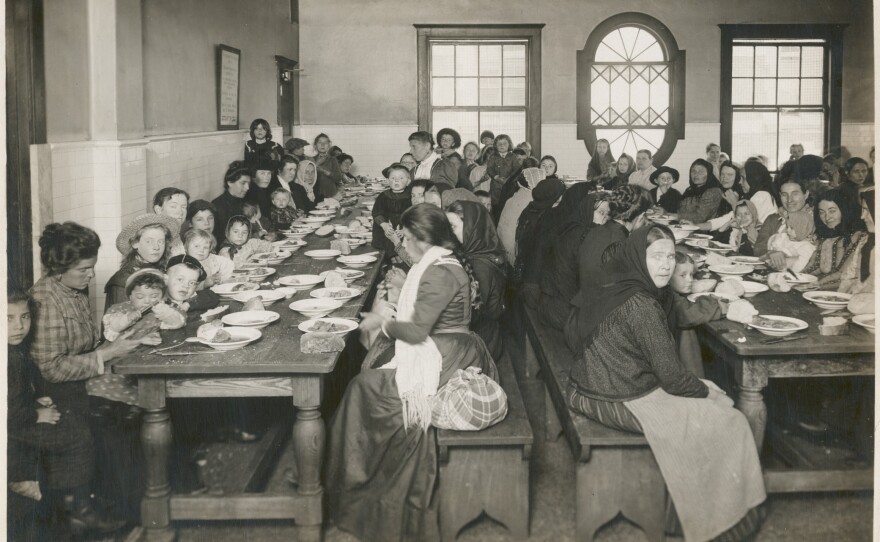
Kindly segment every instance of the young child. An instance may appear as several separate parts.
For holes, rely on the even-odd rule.
[[[808,239],[797,241],[797,232],[784,222],[780,226],[779,231],[770,237],[767,244],[768,252],[775,251],[782,252],[786,258],[786,267],[796,272],[802,271],[810,260],[815,249],[813,243]]]
[[[521,163],[516,154],[513,153],[513,146],[512,141],[509,136],[502,134],[496,137],[494,143],[495,154],[489,157],[486,162],[487,168],[486,173],[481,181],[491,180],[489,191],[492,199],[493,207],[498,204],[500,197],[501,189],[507,179],[521,168]],[[524,159],[524,151],[521,152]]]
[[[237,215],[230,218],[225,231],[226,238],[219,252],[220,256],[232,260],[235,270],[241,269],[253,254],[271,251],[272,247],[271,243],[257,238],[251,238],[251,222],[246,216]]]
[[[167,288],[166,303],[186,316],[186,322],[194,321],[203,311],[215,308],[219,303],[219,296],[211,290],[196,291],[198,284],[206,279],[207,275],[199,261],[188,255],[180,255],[170,258],[166,266],[165,277]]]
[[[694,261],[685,253],[676,251],[676,264],[670,284],[674,293],[675,308],[679,329],[677,339],[680,357],[683,365],[689,369],[699,378],[704,378],[704,371],[700,345],[694,328],[698,325],[722,318],[727,309],[715,298],[708,295],[697,298],[696,302],[692,303],[685,298],[693,292],[694,274],[696,267]]]
[[[758,214],[756,206],[750,201],[746,200],[740,200],[734,209],[734,217],[730,222],[731,229],[729,243],[737,248],[737,252],[743,255],[750,256],[754,255],[754,245],[757,240],[760,225],[758,222]]]
[[[348,184],[357,183],[358,179],[353,175],[351,174],[354,158],[350,155],[344,153],[336,156],[336,159],[339,164],[340,170],[342,172],[343,182]]]
[[[485,206],[487,210],[491,213],[492,209],[492,205],[491,198],[489,193],[483,190],[480,190],[473,193],[477,196],[481,203]]]
[[[411,206],[411,196],[408,186],[412,180],[410,171],[400,163],[394,163],[382,172],[389,181],[389,188],[377,196],[372,212],[373,220],[373,227],[372,246],[377,249],[383,249],[391,254],[400,242],[400,236],[396,230],[402,213]]]
[[[213,235],[209,231],[193,229],[188,231],[184,237],[184,244],[187,254],[197,259],[205,270],[207,277],[196,289],[201,290],[230,280],[234,271],[234,265],[231,260],[213,253],[216,246],[216,241]]]
[[[275,231],[289,229],[293,221],[305,214],[298,210],[292,203],[290,192],[282,188],[277,188],[271,194],[271,198],[272,208],[270,212],[270,227]]]
[[[250,126],[250,139],[246,142],[244,150],[244,161],[253,160],[262,156],[271,156],[273,160],[278,160],[284,153],[284,149],[272,140],[271,128],[268,122],[264,119],[258,118],[253,121]]]
[[[420,179],[412,182],[410,186],[410,197],[411,205],[417,205],[425,202],[425,194],[430,190],[434,188],[434,184],[430,180]]]

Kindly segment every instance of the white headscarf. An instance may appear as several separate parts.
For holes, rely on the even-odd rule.
[[[317,166],[312,160],[302,160],[298,166],[296,174],[295,182],[305,188],[308,197],[310,201],[314,202],[315,198],[314,187],[317,181]],[[315,175],[310,184],[305,175],[306,171],[310,166]]]

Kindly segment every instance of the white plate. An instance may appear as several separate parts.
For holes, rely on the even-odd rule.
[[[345,280],[349,283],[362,277],[365,275],[365,272],[357,270],[351,269],[344,269],[339,268],[332,270],[342,275]],[[330,271],[331,270],[324,271],[319,274],[320,277],[325,278]]]
[[[256,284],[247,282],[229,282],[231,283],[226,283],[214,285],[210,289],[222,297],[228,298],[232,298],[240,293],[247,291],[255,290],[259,287]],[[246,289],[237,290],[233,290],[233,288],[240,287],[244,284]]]
[[[712,235],[699,233],[692,233],[690,237],[690,238],[695,239],[711,240],[713,238]]]
[[[707,257],[706,255],[698,254],[692,254],[691,257],[693,261],[697,264],[701,264],[707,261]]]
[[[304,299],[292,302],[289,306],[290,309],[310,318],[317,318],[325,316],[329,314],[343,305],[345,301],[333,299],[315,299]]]
[[[314,209],[308,213],[313,216],[324,217],[330,217],[335,215],[336,211],[333,209]]]
[[[783,278],[790,284],[807,284],[812,283],[818,281],[818,277],[810,274],[802,273],[796,273],[796,280],[793,275],[788,272],[783,272]]]
[[[341,253],[339,250],[331,249],[322,249],[316,250],[306,251],[304,254],[309,257],[318,260],[327,260],[335,258],[341,255]]]
[[[273,248],[285,251],[291,252],[291,253],[296,251],[303,246],[308,245],[304,240],[293,238],[289,239],[282,240],[280,241],[276,241],[272,243]]]
[[[737,255],[732,255],[727,257],[734,263],[746,265],[757,266],[762,265],[763,261],[758,257]]]
[[[708,270],[718,274],[729,275],[743,275],[754,272],[754,268],[751,266],[735,264],[733,265],[709,265]]]
[[[875,314],[865,314],[857,315],[852,318],[853,323],[863,327],[873,334],[875,333]]]
[[[831,310],[845,308],[852,296],[852,294],[836,292],[837,291],[811,291],[803,294],[803,298],[821,308]]]
[[[329,220],[330,219],[329,215],[328,217],[316,216],[311,216],[300,219],[305,223],[323,223]]]
[[[279,278],[276,282],[284,286],[288,286],[296,288],[299,290],[303,290],[308,289],[322,282],[324,280],[321,276],[310,274],[302,274],[298,275],[290,275]]]
[[[699,227],[695,225],[683,224],[679,224],[672,227],[685,231],[694,232],[699,230],[700,228]]]
[[[361,294],[361,290],[354,288],[338,288],[322,288],[316,289],[310,292],[310,296],[319,299],[334,299],[343,301],[355,298]]]
[[[774,315],[760,315],[758,317],[796,324],[796,327],[792,327],[783,329],[779,329],[762,325],[756,325],[750,322],[749,326],[768,336],[781,337],[793,334],[798,331],[808,329],[808,323],[799,319],[789,317]]]
[[[358,323],[352,320],[337,318],[316,318],[318,319],[307,320],[299,324],[298,328],[305,333],[311,332],[313,326],[314,326],[320,322],[323,322],[342,327],[341,329],[329,332],[334,334],[343,335],[358,328]]]
[[[288,240],[301,240],[312,232],[298,231],[294,232],[288,231],[284,231],[283,234]]]
[[[279,292],[276,290],[252,290],[254,291],[240,292],[232,298],[235,300],[244,303],[257,296],[261,296],[264,305],[268,305],[284,297],[284,292]]]
[[[370,231],[353,231],[355,232],[350,232],[349,235],[353,238],[358,238],[366,240],[371,238],[372,236],[372,232]]]
[[[203,344],[220,351],[226,351],[239,349],[252,342],[260,338],[262,334],[260,330],[250,327],[226,327],[222,328],[231,335],[233,340],[228,342],[218,343],[210,342],[203,340],[198,341]]]
[[[277,250],[272,252],[257,253],[251,256],[249,260],[256,261],[264,261],[270,264],[277,264],[282,262],[291,256],[292,256],[292,252],[281,250]]]
[[[365,267],[372,263],[376,262],[377,258],[374,256],[360,256],[351,255],[347,256],[341,256],[335,259],[338,262],[349,267],[360,268]]]
[[[694,302],[700,297],[707,296],[712,296],[717,299],[719,298],[732,303],[733,302],[738,300],[739,298],[733,295],[715,292],[702,292],[688,295],[687,298],[689,301]]]
[[[222,317],[221,321],[225,324],[231,326],[248,327],[257,329],[261,329],[280,318],[280,316],[277,312],[269,311],[241,311],[234,313],[228,314]]]
[[[760,283],[751,281],[740,281],[740,283],[743,287],[745,291],[744,297],[748,298],[753,297],[758,294],[769,290],[769,287],[765,284]]]
[[[259,279],[264,278],[270,276],[276,272],[274,268],[262,266],[252,267],[253,268],[235,270],[234,274],[245,274],[248,279]]]

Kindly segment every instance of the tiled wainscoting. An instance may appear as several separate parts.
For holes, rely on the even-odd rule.
[[[870,151],[875,144],[875,132],[873,123],[843,123],[841,126],[841,145],[846,148],[851,156],[857,156],[868,160]]]

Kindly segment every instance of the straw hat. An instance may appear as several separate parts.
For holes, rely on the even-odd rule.
[[[171,233],[172,240],[179,235],[180,224],[175,219],[168,216],[151,213],[138,216],[133,221],[126,225],[118,235],[116,239],[116,248],[123,256],[127,256],[132,250],[131,241],[139,230],[147,226],[154,225],[161,225],[166,227]]]

